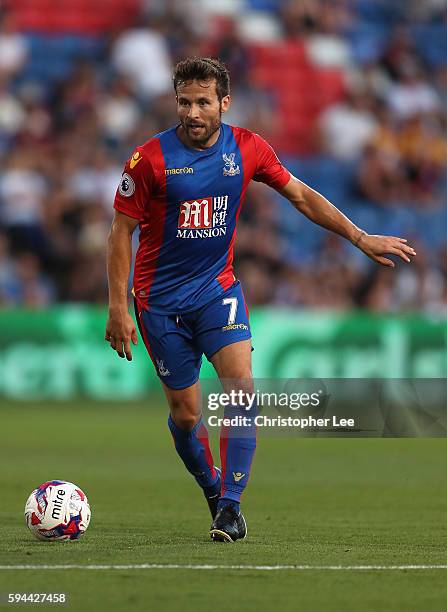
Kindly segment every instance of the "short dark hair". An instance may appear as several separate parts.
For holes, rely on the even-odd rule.
[[[212,79],[216,79],[216,87],[217,95],[219,100],[230,94],[230,77],[227,68],[220,60],[206,57],[193,57],[181,61],[174,67],[173,78],[174,88],[177,94],[177,88],[179,84],[194,80],[207,81]]]

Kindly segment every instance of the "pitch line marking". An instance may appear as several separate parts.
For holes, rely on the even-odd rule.
[[[417,570],[447,570],[447,564],[441,564],[419,565],[412,564],[404,565],[222,565],[200,564],[144,564],[122,565],[90,565],[69,564],[65,565],[0,565],[0,570],[156,570],[160,569],[173,570],[179,569],[190,570],[237,570],[260,571],[366,571],[394,571]]]

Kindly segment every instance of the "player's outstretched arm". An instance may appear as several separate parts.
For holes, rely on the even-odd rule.
[[[109,314],[106,326],[105,339],[118,354],[122,358],[126,357],[130,362],[132,356],[130,342],[136,345],[138,340],[134,322],[128,311],[127,291],[132,257],[132,234],[138,224],[138,220],[116,211],[108,239],[107,252],[107,265],[109,292]]]
[[[413,248],[408,244],[406,239],[391,236],[371,235],[354,224],[339,210],[323,196],[292,175],[290,181],[279,192],[291,202],[295,208],[317,224],[346,238],[373,260],[384,266],[394,267],[395,263],[384,255],[391,254],[397,255],[406,262],[410,262],[410,257],[417,255]]]

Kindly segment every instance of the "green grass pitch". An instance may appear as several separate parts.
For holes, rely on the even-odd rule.
[[[104,404],[81,401],[71,404],[0,404],[0,565],[133,564],[217,565],[226,567],[219,569],[0,570],[0,592],[67,592],[69,610],[185,610],[262,612],[273,609],[333,612],[364,611],[445,611],[447,607],[447,569],[416,570],[276,570],[232,569],[228,566],[291,565],[329,566],[447,564],[447,439],[329,439],[261,438],[243,505],[248,525],[248,539],[234,544],[214,544],[208,539],[209,517],[205,501],[175,453],[160,400],[140,404]],[[93,520],[83,539],[73,543],[41,543],[33,539],[23,523],[23,507],[29,492],[42,481],[58,478],[73,481],[85,490],[92,506]]]

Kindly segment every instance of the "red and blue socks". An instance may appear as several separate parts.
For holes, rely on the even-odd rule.
[[[256,426],[254,422],[256,411],[254,407],[248,412],[244,406],[233,406],[225,409],[225,417],[232,419],[239,417],[240,424],[222,427],[220,439],[220,450],[222,470],[221,479],[221,497],[218,504],[218,510],[227,505],[231,505],[239,513],[241,496],[248,482],[253,458],[256,447]],[[243,418],[247,419],[244,425]]]
[[[208,432],[201,418],[192,430],[188,431],[182,429],[177,426],[170,415],[168,419],[168,425],[173,437],[176,450],[185,465],[186,469],[193,475],[196,481],[203,490],[206,497],[212,497],[220,492],[220,476],[218,472],[215,468],[209,442]]]
[[[240,500],[249,478],[252,462],[256,447],[256,427],[254,423],[255,409],[249,411],[249,424],[222,426],[220,438],[220,451],[222,472],[220,476],[214,465],[207,428],[201,419],[191,431],[180,429],[169,415],[168,424],[174,440],[175,447],[187,470],[192,474],[207,498],[212,497],[220,493],[221,497],[218,504],[218,510],[224,506],[231,505],[238,513],[240,509]],[[244,407],[233,406],[225,409],[225,417],[229,418],[240,417],[247,417],[247,413]]]

